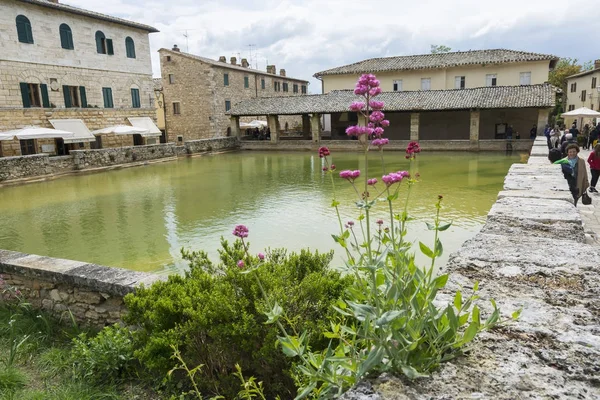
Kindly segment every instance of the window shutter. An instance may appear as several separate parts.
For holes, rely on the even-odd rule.
[[[114,55],[113,43],[112,39],[106,39],[107,50],[107,54],[110,55]]]
[[[21,81],[20,86],[22,96],[23,106],[25,108],[30,108],[31,106],[29,98],[29,93],[28,84]]]
[[[67,108],[71,108],[72,106],[70,94],[69,90],[69,86],[65,85],[62,86],[63,90],[63,96],[64,94],[65,107]]]
[[[79,89],[80,94],[81,106],[82,108],[86,108],[88,107],[87,102],[86,90],[84,86],[80,86]]]
[[[140,102],[139,89],[133,88],[131,89],[132,103],[132,107],[135,108],[140,108],[141,106]]]
[[[42,100],[42,106],[45,108],[50,108],[50,105],[48,91],[47,86],[46,84],[42,84],[40,85]]]

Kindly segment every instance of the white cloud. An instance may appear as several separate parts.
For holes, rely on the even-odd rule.
[[[250,44],[256,45],[252,48],[253,65],[265,70],[266,62],[286,69],[288,76],[311,80],[310,92],[320,92],[320,82],[311,77],[315,72],[373,57],[427,53],[431,44],[445,44],[456,50],[491,48],[504,48],[547,53],[587,60],[600,57],[597,44],[600,40],[600,7],[587,0],[504,0],[500,2],[487,0],[438,0],[365,2],[352,0],[230,0],[199,2],[195,0],[174,0],[168,3],[157,0],[142,2],[131,0],[67,0],[68,4],[154,26],[162,32],[150,35],[154,75],[160,76],[160,67],[156,50],[176,44],[185,52],[189,45],[189,52],[216,59],[221,55],[250,58]],[[183,36],[187,29],[188,40]]]

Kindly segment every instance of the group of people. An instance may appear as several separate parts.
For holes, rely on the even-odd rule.
[[[246,136],[250,136],[252,139],[257,140],[269,140],[271,139],[271,135],[270,128],[266,128],[264,127],[260,129],[258,127],[253,129],[251,128],[246,129]]]
[[[558,148],[551,148],[548,157],[551,162],[555,164],[560,164],[564,176],[567,181],[576,206],[578,201],[589,188],[590,192],[597,192],[596,185],[600,177],[600,144],[596,144],[593,151],[590,154],[587,160],[589,164],[592,177],[591,184],[588,180],[587,168],[583,159],[578,155],[580,151],[579,145],[571,141],[572,142],[566,142],[564,147],[566,155],[561,152]]]
[[[546,136],[549,149],[560,148],[564,158],[566,156],[566,145],[563,143],[576,143],[581,142],[584,149],[595,148],[600,136],[600,124],[593,123],[593,125],[586,124],[581,133],[578,129],[575,121],[569,130],[564,125],[561,127],[557,125],[553,128],[548,125],[546,125],[544,132],[545,136]],[[579,136],[583,137],[581,141],[577,140]]]

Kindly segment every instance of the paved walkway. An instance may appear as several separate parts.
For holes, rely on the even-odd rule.
[[[600,246],[600,193],[590,193],[588,190],[588,193],[592,199],[592,205],[583,205],[579,200],[577,207],[580,211],[584,225],[587,241],[591,244],[596,244]],[[587,159],[591,151],[592,150],[581,150],[579,156],[585,160],[588,171],[588,178],[591,182],[591,175]],[[600,190],[600,181],[597,185],[597,189]]]

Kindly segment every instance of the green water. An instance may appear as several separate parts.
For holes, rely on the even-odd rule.
[[[180,256],[180,248],[203,249],[215,256],[220,237],[232,238],[231,231],[236,224],[246,224],[250,230],[251,251],[257,252],[269,247],[306,248],[325,250],[337,249],[330,235],[339,228],[331,206],[332,190],[330,180],[321,171],[321,159],[314,153],[284,153],[240,152],[195,158],[94,174],[67,177],[51,181],[0,189],[0,248],[144,271],[169,272],[186,268]],[[409,226],[409,238],[431,243],[433,235],[426,230],[425,221],[432,221],[438,194],[444,195],[443,219],[455,223],[442,236],[446,256],[480,229],[511,164],[522,160],[520,155],[508,156],[496,153],[439,153],[420,153],[418,163],[421,180],[411,194],[410,215],[416,218]],[[336,177],[338,199],[342,201],[343,221],[354,219],[358,214],[353,204],[356,195],[348,183]],[[364,164],[360,154],[333,154],[338,169],[356,169]],[[391,171],[408,169],[403,153],[386,153],[386,169]],[[381,164],[376,153],[372,153],[369,177],[381,177]],[[383,203],[374,213],[374,217],[388,220],[386,210]]]

